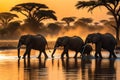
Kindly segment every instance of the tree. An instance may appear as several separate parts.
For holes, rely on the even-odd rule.
[[[79,18],[79,19],[75,21],[74,25],[79,26],[85,27],[89,25],[93,22],[93,19],[92,18],[88,18],[82,17],[83,18]]]
[[[63,20],[61,21],[65,21],[67,24],[67,26],[70,26],[70,23],[75,21],[75,18],[77,17],[65,17],[61,19]]]
[[[47,29],[48,27],[49,33],[49,34],[53,35],[57,35],[61,29],[61,28],[58,24],[54,23],[49,23]]]
[[[4,12],[0,13],[0,19],[1,23],[4,28],[7,28],[8,24],[14,19],[14,17],[18,18],[19,17],[15,14],[14,14],[7,12]]]
[[[92,0],[88,1],[78,1],[76,5],[74,5],[78,8],[76,9],[87,8],[88,8],[88,12],[93,10],[97,7],[103,6],[104,7],[109,11],[114,18],[116,23],[116,25],[112,25],[112,26],[116,31],[116,39],[119,40],[120,39],[119,35],[120,23],[119,25],[120,21],[120,0]]]
[[[35,27],[35,25],[38,26],[39,26],[39,25],[41,21],[46,19],[50,19],[50,18],[54,20],[57,20],[57,18],[54,14],[56,13],[52,10],[49,10],[47,6],[45,4],[35,3],[21,3],[23,4],[19,4],[13,7],[10,11],[16,11],[24,15],[27,19],[24,21],[30,24],[31,22]]]

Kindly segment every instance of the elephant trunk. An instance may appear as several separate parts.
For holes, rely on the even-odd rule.
[[[53,56],[56,50],[56,48],[54,48],[54,50],[52,54],[52,57],[55,57]]]
[[[21,43],[19,42],[17,47],[18,49],[18,58],[22,57],[20,55],[20,53]]]
[[[82,48],[81,54],[82,58],[84,55],[87,44],[86,42]]]
[[[52,55],[53,58],[55,56],[53,56],[57,48],[57,45],[55,45]]]

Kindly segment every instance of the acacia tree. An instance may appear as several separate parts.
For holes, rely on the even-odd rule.
[[[14,14],[7,12],[3,12],[1,13],[0,14],[0,19],[1,23],[4,28],[7,28],[8,24],[16,17],[17,18],[19,17],[15,14]]]
[[[75,18],[77,17],[65,17],[61,19],[63,20],[61,21],[65,21],[67,24],[67,26],[70,26],[70,23],[75,21]]]
[[[49,10],[47,6],[45,4],[35,3],[21,3],[23,4],[19,4],[13,7],[10,11],[16,11],[24,15],[27,19],[24,21],[28,23],[33,23],[35,27],[36,23],[38,27],[38,25],[39,25],[41,21],[46,19],[50,19],[50,18],[54,20],[57,20],[57,16],[56,18],[55,13],[53,10]]]
[[[116,30],[116,39],[119,40],[119,35],[120,23],[119,25],[120,21],[120,0],[91,0],[89,1],[78,1],[76,5],[75,5],[77,8],[78,9],[88,8],[88,12],[93,10],[97,7],[103,6],[104,7],[109,11],[114,18],[114,19],[116,23],[117,24],[111,26]]]

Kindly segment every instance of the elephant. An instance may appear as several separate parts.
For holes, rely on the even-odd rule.
[[[68,50],[72,50],[76,52],[75,56],[73,57],[77,57],[78,52],[79,52],[83,51],[81,50],[84,44],[83,40],[79,37],[77,36],[70,37],[68,36],[64,36],[62,37],[58,37],[56,42],[54,46],[54,51],[53,49],[52,57],[55,57],[53,56],[57,48],[60,46],[64,47],[64,49],[61,55],[61,58],[65,57],[64,56],[65,53],[67,58],[68,56],[69,58],[68,51]]]
[[[18,46],[18,58],[22,57],[20,55],[20,49],[22,45],[25,45],[26,46],[26,50],[23,56],[24,59],[28,53],[28,58],[30,58],[30,55],[31,49],[38,50],[40,51],[40,53],[38,57],[39,59],[41,56],[42,51],[43,52],[45,56],[45,58],[49,58],[48,57],[45,51],[45,48],[47,44],[47,42],[45,38],[45,37],[40,34],[35,35],[31,35],[27,34],[29,35],[22,35],[19,40],[18,44],[17,48]]]
[[[109,58],[113,58],[111,57],[117,58],[117,57],[114,52],[115,47],[117,44],[117,42],[113,35],[109,33],[102,34],[100,33],[91,33],[93,34],[88,34],[85,41],[85,44],[90,43],[94,43],[95,45],[95,58],[99,58],[98,57],[102,58],[101,51],[102,48],[108,51],[109,51],[110,55],[109,54]]]
[[[85,44],[82,48],[81,54],[82,52],[83,56],[88,55],[86,56],[90,56],[90,52],[91,53],[93,49],[91,45],[87,44]]]

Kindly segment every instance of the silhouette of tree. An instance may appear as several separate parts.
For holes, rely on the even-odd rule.
[[[120,21],[120,5],[119,7],[120,3],[120,0],[92,0],[88,1],[78,1],[76,5],[75,5],[77,8],[78,9],[88,8],[88,12],[93,10],[97,7],[104,6],[106,9],[107,7],[107,9],[111,14],[114,18],[116,23],[116,25],[112,25],[112,26],[116,31],[116,36],[117,40],[119,40],[119,36],[120,24],[119,25]]]
[[[50,34],[53,35],[57,35],[61,29],[61,28],[58,24],[54,23],[49,23],[47,28],[48,28]]]
[[[91,18],[83,18],[85,17],[78,19],[84,23],[88,24],[93,22],[93,19]]]
[[[70,23],[75,21],[76,17],[66,17],[62,18],[62,21],[65,21],[68,27],[69,25],[70,27]]]
[[[8,24],[14,19],[14,17],[18,18],[19,17],[15,14],[14,14],[7,12],[4,12],[0,13],[0,19],[1,23],[4,28],[7,28]]]
[[[50,19],[57,20],[57,16],[56,18],[55,13],[53,10],[49,10],[47,6],[45,4],[35,3],[21,3],[23,4],[19,4],[13,7],[10,11],[16,11],[24,15],[24,17],[25,15],[27,19],[25,21],[26,23],[33,24],[33,26],[39,26],[41,21],[46,19]]]
[[[96,31],[101,31],[103,28],[101,25],[100,26],[98,22],[95,22],[94,24],[90,24],[93,23],[93,20],[92,18],[86,18],[82,17],[84,18],[80,18],[74,22],[74,25],[78,27],[82,27],[80,28],[84,29],[91,31],[89,32],[93,31],[91,32]]]
[[[93,22],[93,19],[91,18],[86,18],[82,17],[84,18],[79,18],[79,19],[75,21],[74,25],[76,25],[84,27],[88,26],[89,24]]]

